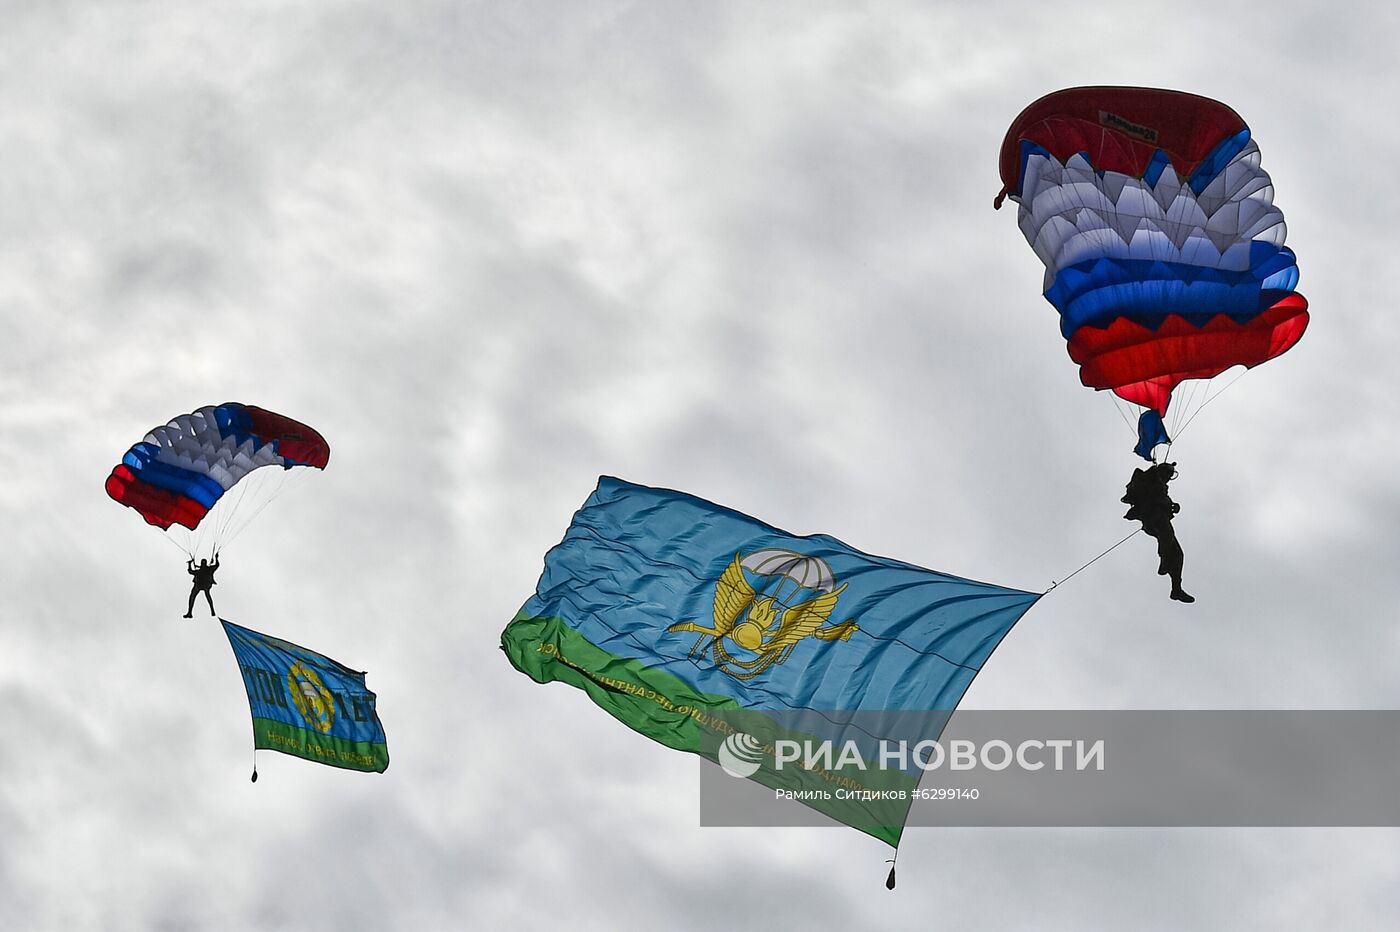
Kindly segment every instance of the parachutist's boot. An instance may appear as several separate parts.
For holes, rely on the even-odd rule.
[[[1185,592],[1179,585],[1175,585],[1171,591],[1170,598],[1185,603],[1192,603],[1195,601],[1194,597]]]
[[[187,612],[181,617],[188,618],[192,618],[192,614]]]

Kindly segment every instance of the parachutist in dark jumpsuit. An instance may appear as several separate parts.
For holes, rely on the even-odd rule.
[[[1180,506],[1172,501],[1168,494],[1168,483],[1176,476],[1175,463],[1160,463],[1144,469],[1136,469],[1121,500],[1131,506],[1123,518],[1141,521],[1143,530],[1157,540],[1160,560],[1158,574],[1170,576],[1172,583],[1170,598],[1187,603],[1194,602],[1194,598],[1182,589],[1181,582],[1184,555],[1173,528],[1171,518],[1180,511]]]
[[[187,563],[187,572],[193,577],[188,609],[183,617],[191,618],[194,603],[198,594],[202,591],[205,595],[209,605],[211,616],[216,614],[210,589],[215,583],[214,574],[219,567],[219,560],[216,552],[213,565],[209,563],[207,559],[201,559],[199,567],[195,566],[192,556]]]

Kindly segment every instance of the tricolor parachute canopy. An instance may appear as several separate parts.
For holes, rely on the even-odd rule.
[[[1144,419],[1146,431],[1156,434],[1178,383],[1215,376],[1234,366],[1252,367],[1280,355],[1298,342],[1308,323],[1307,301],[1294,290],[1299,277],[1294,253],[1284,246],[1286,227],[1248,126],[1232,109],[1214,100],[1176,91],[1129,87],[1082,87],[1054,92],[1026,107],[1009,128],[1000,152],[1001,194],[1019,202],[1018,223],[1045,267],[1044,295],[1061,314],[1061,328],[1084,385],[1113,393],[1156,414]],[[1150,451],[1153,438],[1144,434],[1139,443]]]
[[[261,467],[278,466],[283,473],[297,467],[325,468],[329,459],[329,446],[317,431],[304,424],[259,407],[232,402],[203,407],[151,430],[142,441],[134,444],[105,481],[110,498],[137,511],[150,524],[166,531],[180,526],[193,532],[232,488]]]

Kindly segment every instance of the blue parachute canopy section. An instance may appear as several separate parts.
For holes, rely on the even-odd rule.
[[[1139,438],[1135,451],[1139,456],[1152,462],[1152,453],[1156,446],[1171,442],[1161,416],[1156,410],[1148,409],[1143,412],[1138,423],[1138,432]]]

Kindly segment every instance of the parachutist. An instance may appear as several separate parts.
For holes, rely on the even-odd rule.
[[[1182,589],[1181,582],[1184,554],[1175,534],[1171,519],[1180,511],[1180,506],[1169,498],[1168,484],[1176,475],[1175,463],[1159,463],[1145,469],[1136,469],[1121,500],[1131,506],[1123,518],[1141,521],[1143,530],[1157,540],[1159,557],[1158,575],[1168,575],[1172,582],[1171,599],[1187,603],[1194,602],[1194,598]]]
[[[207,559],[202,559],[198,568],[194,564],[193,556],[187,562],[187,571],[193,578],[187,611],[183,617],[191,618],[194,603],[198,594],[202,591],[208,602],[211,616],[216,615],[210,588],[215,584],[214,575],[220,565],[217,552],[214,556],[214,562],[212,566]]]

